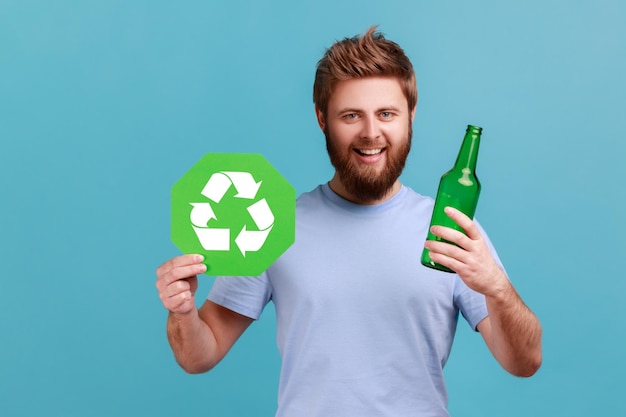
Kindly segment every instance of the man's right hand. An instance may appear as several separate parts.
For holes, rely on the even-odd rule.
[[[196,309],[194,297],[196,291],[198,287],[198,280],[197,275],[206,272],[206,266],[200,262],[204,260],[203,256],[195,254],[184,255],[173,258],[158,267],[156,271],[157,277],[156,286],[159,292],[159,296],[165,308],[173,313],[186,314]]]
[[[253,322],[252,318],[242,315],[207,299],[200,308],[196,309],[194,296],[198,286],[198,279],[197,275],[206,272],[206,266],[202,264],[203,256],[191,254],[175,257],[158,267],[156,272],[157,276],[156,286],[163,304],[166,309],[170,311],[167,322],[167,333],[169,342],[177,361],[184,370],[190,373],[198,373],[205,372],[213,368],[224,356],[249,325]]]

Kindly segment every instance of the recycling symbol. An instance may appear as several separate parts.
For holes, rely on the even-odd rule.
[[[238,192],[234,197],[251,200],[255,198],[262,182],[256,183],[250,172],[219,172],[212,175],[203,189],[200,193],[216,204],[220,202],[232,184]],[[211,219],[217,219],[210,203],[206,202],[189,203],[193,206],[190,217],[193,228],[204,250],[230,251],[230,238],[231,230],[227,228],[211,228],[206,226]],[[234,241],[245,258],[246,251],[257,251],[263,246],[274,223],[274,216],[265,198],[263,198],[246,208],[259,231],[248,231],[245,224]]]
[[[259,275],[273,263],[295,240],[295,190],[267,161],[264,157],[257,154],[208,153],[194,165],[172,188],[172,211],[171,234],[173,243],[185,253],[199,253],[204,255],[208,275]]]

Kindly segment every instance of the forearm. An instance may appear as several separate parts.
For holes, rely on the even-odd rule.
[[[487,307],[491,326],[491,336],[492,340],[490,346],[495,357],[507,371],[518,376],[530,376],[534,374],[541,364],[542,358],[541,342],[542,332],[538,319],[524,303],[503,273],[504,282],[502,289],[495,293],[486,296]]]
[[[488,245],[477,226],[467,215],[451,207],[445,207],[446,214],[464,230],[465,234],[451,228],[440,226],[433,226],[430,230],[443,241],[427,240],[425,246],[430,252],[431,259],[455,271],[468,287],[486,297],[488,317],[479,324],[478,328],[496,359],[508,371],[517,376],[530,376],[536,372],[542,361],[541,344],[541,327],[536,317],[523,302],[502,270],[496,263]]]
[[[213,368],[218,361],[217,356],[217,344],[213,333],[207,324],[198,316],[198,310],[195,309],[190,312],[185,314],[179,314],[170,312],[167,321],[167,334],[170,345],[177,361],[184,370],[189,373],[200,373],[205,372]]]

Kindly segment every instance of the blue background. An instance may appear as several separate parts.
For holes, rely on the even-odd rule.
[[[626,415],[626,406],[621,397],[625,372],[624,273],[626,223],[624,218],[626,63],[626,3],[617,0],[571,1],[402,1],[366,2],[328,1],[81,1],[1,0],[0,5],[0,410],[1,416],[274,415],[279,367],[272,308],[243,336],[226,359],[211,374],[188,376],[176,366],[165,338],[165,313],[154,286],[156,266],[179,252],[169,240],[169,194],[172,185],[206,152],[260,152],[293,184],[299,194],[330,178],[332,172],[314,116],[311,94],[315,64],[332,41],[365,31],[373,23],[403,47],[415,65],[420,96],[414,127],[414,148],[401,181],[424,194],[434,195],[440,175],[451,166],[467,123],[484,127],[478,173],[484,186],[477,214],[496,245],[514,284],[544,325],[544,366],[533,379],[520,379],[505,374],[492,359],[481,339],[461,323],[447,372],[451,413],[456,416],[577,416]],[[198,295],[200,304],[212,281],[204,277]]]

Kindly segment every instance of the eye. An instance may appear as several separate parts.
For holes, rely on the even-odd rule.
[[[353,122],[358,120],[359,119],[359,115],[356,113],[347,113],[342,116],[343,119],[348,122]]]
[[[393,113],[388,111],[384,111],[380,113],[380,117],[383,119],[389,119],[393,117]]]

